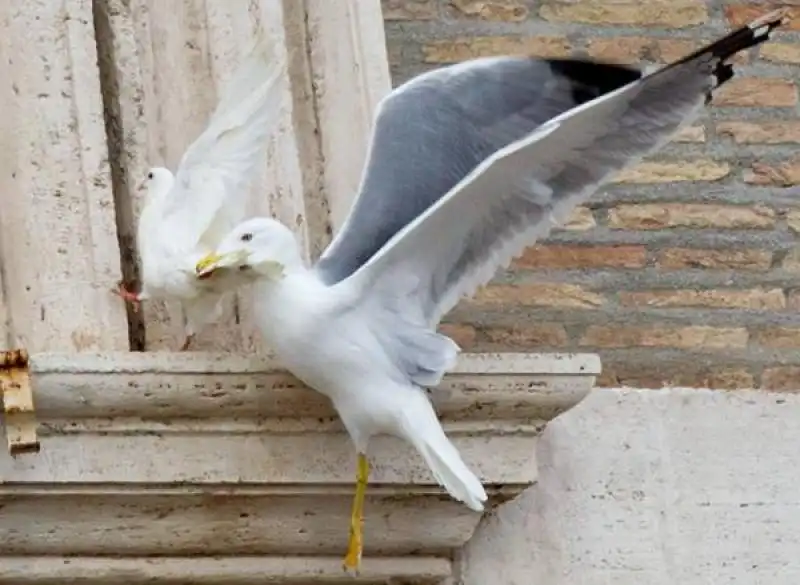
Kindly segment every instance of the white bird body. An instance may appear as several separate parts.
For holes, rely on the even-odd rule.
[[[274,40],[261,30],[258,40],[230,81],[205,130],[189,147],[180,162],[176,175],[164,167],[151,167],[145,181],[147,193],[137,229],[137,245],[141,262],[141,290],[136,294],[120,289],[121,296],[135,302],[148,299],[178,299],[186,314],[186,348],[198,330],[221,314],[222,295],[233,288],[216,278],[197,280],[195,272],[196,262],[216,248],[223,236],[246,217],[249,186],[265,156],[268,138],[277,126],[286,88],[280,83],[285,80],[285,58],[277,48]]]
[[[174,183],[174,176],[166,169],[153,169],[154,177],[148,190],[150,196],[140,215],[137,232],[137,239],[141,265],[141,277],[143,284],[140,298],[176,298],[184,300],[191,300],[202,294],[203,290],[208,290],[211,279],[204,281],[197,281],[194,270],[197,261],[213,249],[203,248],[196,242],[182,238],[162,237],[170,232],[170,224],[166,220],[168,207],[168,196]]]
[[[282,258],[281,262],[286,268],[282,278],[260,280],[255,284],[256,314],[260,330],[279,359],[298,379],[330,398],[359,453],[366,453],[369,440],[374,435],[387,434],[406,440],[419,451],[437,479],[454,497],[476,511],[481,511],[487,496],[479,480],[467,467],[444,433],[429,399],[421,387],[409,384],[389,356],[376,331],[374,317],[367,305],[356,304],[351,290],[344,287],[327,287],[315,273],[298,263]]]

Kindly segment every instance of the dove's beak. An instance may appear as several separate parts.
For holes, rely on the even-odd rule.
[[[197,262],[195,268],[197,277],[201,279],[208,278],[216,270],[222,268],[227,268],[241,264],[247,258],[247,253],[243,251],[234,251],[225,253],[218,253],[214,252],[209,254]]]

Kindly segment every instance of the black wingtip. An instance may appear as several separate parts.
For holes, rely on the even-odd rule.
[[[758,45],[768,40],[774,30],[788,23],[789,9],[780,9],[772,11],[757,18],[745,25],[729,33],[720,39],[696,51],[677,61],[673,65],[684,63],[705,55],[711,56],[721,62],[729,59],[738,53]]]
[[[719,60],[714,70],[716,89],[734,77],[734,71],[732,66],[725,61],[741,51],[754,47],[768,40],[774,30],[788,23],[789,17],[789,9],[779,9],[765,14],[709,46],[708,50]],[[712,99],[709,94],[708,99]]]
[[[734,68],[726,61],[740,52],[761,44],[770,39],[771,32],[789,22],[790,9],[779,9],[767,13],[755,19],[721,38],[674,62],[653,74],[659,74],[664,71],[691,62],[698,62],[708,64],[711,69],[709,73],[715,77],[714,90],[734,77]],[[706,99],[706,104],[710,101],[712,96],[710,91]]]

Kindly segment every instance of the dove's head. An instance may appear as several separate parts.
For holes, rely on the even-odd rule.
[[[168,169],[161,167],[153,167],[148,170],[140,186],[147,188],[147,196],[148,200],[156,196],[166,194],[172,188],[175,179],[173,173]]]
[[[216,250],[196,263],[196,273],[199,278],[205,278],[219,270],[236,270],[244,280],[254,280],[266,278],[272,280],[280,280],[286,273],[304,267],[298,244],[293,233],[281,223],[270,218],[260,217],[246,220],[233,229],[219,244]]]

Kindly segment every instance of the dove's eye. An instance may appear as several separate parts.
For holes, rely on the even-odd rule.
[[[154,178],[154,174],[151,172],[150,171],[147,175],[147,178],[151,180]]]
[[[246,233],[241,236],[241,241],[246,242],[251,241],[253,237],[252,233]]]

